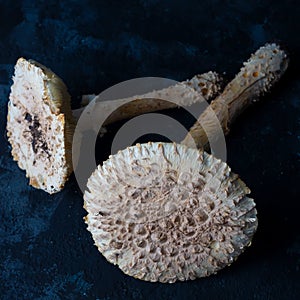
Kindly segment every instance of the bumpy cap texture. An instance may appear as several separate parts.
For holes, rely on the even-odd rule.
[[[85,219],[97,247],[109,262],[118,265],[123,272],[133,277],[148,281],[170,282],[181,281],[208,276],[231,264],[250,243],[257,226],[256,210],[254,201],[246,196],[250,191],[237,175],[232,172],[227,164],[205,152],[170,143],[149,143],[127,148],[112,156],[95,170],[89,179],[84,197],[84,206],[88,213]]]
[[[15,72],[8,103],[7,130],[8,139],[12,147],[12,151],[13,158],[17,161],[20,168],[26,171],[26,175],[30,180],[30,185],[43,190],[49,193],[54,193],[60,191],[63,187],[68,177],[72,171],[71,154],[71,149],[72,135],[74,128],[74,122],[72,118],[70,103],[70,97],[62,80],[51,71],[42,65],[32,60],[28,61],[20,57],[15,66]]]

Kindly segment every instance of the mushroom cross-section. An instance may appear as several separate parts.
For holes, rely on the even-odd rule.
[[[58,192],[63,187],[66,180],[72,171],[71,156],[72,135],[75,124],[72,117],[70,102],[70,97],[62,80],[49,70],[42,65],[34,61],[30,61],[20,58],[15,67],[14,82],[11,88],[10,99],[8,104],[7,127],[7,131],[8,139],[11,144],[13,158],[17,161],[20,168],[26,170],[26,175],[30,180],[30,185],[44,190],[50,193]]]
[[[85,209],[89,212],[86,218],[88,229],[92,234],[96,245],[109,262],[117,264],[123,272],[137,278],[149,281],[171,282],[207,276],[232,263],[250,242],[257,226],[255,202],[246,196],[250,191],[237,175],[232,173],[228,165],[205,152],[170,143],[150,143],[128,148],[114,155],[94,172],[88,182],[88,189],[84,195]]]

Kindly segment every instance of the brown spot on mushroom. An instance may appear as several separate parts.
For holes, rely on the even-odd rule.
[[[208,93],[208,89],[206,88],[202,88],[201,91],[203,95],[207,95]]]

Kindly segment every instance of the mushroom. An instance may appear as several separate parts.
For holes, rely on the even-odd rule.
[[[72,171],[71,154],[72,137],[75,125],[72,115],[70,103],[70,97],[62,80],[51,71],[40,64],[32,60],[27,61],[21,57],[17,62],[15,67],[14,82],[11,88],[10,99],[8,104],[7,127],[7,131],[8,139],[12,147],[12,153],[13,159],[17,161],[20,168],[26,170],[26,176],[30,179],[29,184],[34,187],[42,189],[50,194],[61,190]]]
[[[185,138],[182,144],[168,143],[151,143],[132,146],[113,155],[95,170],[88,180],[87,188],[84,194],[84,207],[88,213],[85,220],[94,240],[95,244],[108,261],[116,265],[125,273],[136,278],[148,281],[170,282],[181,281],[208,276],[229,265],[250,245],[258,223],[254,200],[248,197],[250,190],[238,176],[234,174],[226,163],[201,149],[208,141],[208,135],[213,133],[215,127],[210,118],[213,110],[219,118],[223,128],[227,128],[242,110],[261,94],[270,89],[271,85],[280,78],[287,66],[287,56],[276,44],[267,44],[256,52],[244,66],[236,77],[226,88],[224,92],[201,116],[199,120],[209,134],[198,134],[199,124],[195,125],[191,132],[200,150],[190,147],[191,137]]]
[[[26,177],[29,177],[29,184],[36,188],[41,189],[51,194],[62,190],[72,171],[72,139],[77,117],[82,110],[71,111],[70,96],[65,85],[61,79],[49,69],[34,60],[27,60],[20,58],[16,64],[8,106],[7,125],[7,131],[8,139],[12,147],[12,158],[17,161],[20,168],[26,171]],[[176,96],[183,95],[181,104],[185,105],[185,93],[194,100],[190,103],[186,103],[187,105],[213,97],[219,91],[220,79],[216,73],[209,72],[202,75],[196,76],[191,80],[166,88],[161,91],[153,91],[147,95],[155,98],[157,94],[161,98],[166,93]],[[114,113],[106,122],[106,124],[147,112],[174,107],[173,103],[150,100],[148,101],[137,100],[123,106],[119,112]],[[102,110],[110,109],[117,101],[105,101],[98,105]],[[132,97],[132,99],[143,98],[143,95]],[[203,98],[201,93],[205,94]]]
[[[110,263],[117,264],[123,272],[136,278],[148,281],[173,282],[177,280],[186,280],[207,276],[232,263],[250,242],[257,226],[256,210],[254,201],[246,196],[250,191],[237,175],[232,172],[227,164],[204,151],[170,143],[149,143],[127,148],[114,155],[95,171],[88,181],[87,190],[84,195],[84,206],[88,213],[85,219],[97,247]]]

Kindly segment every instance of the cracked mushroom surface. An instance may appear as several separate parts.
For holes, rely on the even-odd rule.
[[[84,206],[88,213],[85,219],[97,247],[109,262],[117,265],[125,273],[136,278],[148,281],[170,282],[183,281],[208,276],[229,265],[249,246],[257,227],[257,218],[254,200],[246,196],[251,192],[226,163],[201,150],[192,149],[185,146],[168,143],[149,143],[128,148],[113,155],[95,170],[88,182],[84,198]]]
[[[20,57],[15,66],[15,71],[8,104],[7,127],[7,131],[8,139],[12,147],[11,151],[13,158],[17,161],[20,168],[26,171],[26,176],[29,177],[29,184],[50,193],[54,193],[60,191],[63,187],[72,170],[71,153],[72,134],[74,129],[74,123],[72,116],[70,102],[70,98],[65,85],[62,80],[51,71],[42,65],[32,60],[26,60]]]

